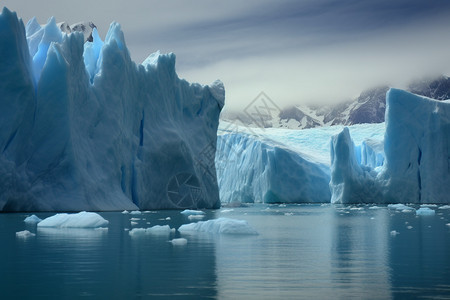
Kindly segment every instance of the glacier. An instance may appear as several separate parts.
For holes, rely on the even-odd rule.
[[[262,129],[245,127],[222,121],[219,126],[216,157],[216,165],[221,202],[225,204],[239,205],[241,203],[329,203],[332,196],[329,185],[331,179],[330,164],[330,141],[333,136],[341,131],[345,127],[341,126],[322,127],[300,130],[269,128]],[[350,129],[359,145],[352,150],[359,161],[375,167],[383,163],[383,139],[385,123],[378,124],[365,124],[351,125]]]
[[[208,86],[193,84],[179,78],[175,70],[175,54],[153,53],[141,64],[135,64],[131,59],[120,24],[112,23],[103,42],[94,27],[92,31],[92,41],[85,42],[84,32],[63,33],[51,17],[45,26],[40,26],[34,18],[25,26],[15,13],[4,8],[0,16],[0,147],[0,211],[93,211],[152,209],[215,208],[220,206],[214,159],[219,114],[224,104],[225,91],[222,83],[217,81]]]
[[[359,162],[354,152],[355,146],[348,129],[332,137],[331,161],[331,175],[330,188],[332,192],[331,203],[413,203],[417,204],[430,203],[449,203],[450,183],[450,105],[449,101],[438,101],[401,90],[392,88],[387,92],[386,127],[384,142],[384,158],[381,167]]]

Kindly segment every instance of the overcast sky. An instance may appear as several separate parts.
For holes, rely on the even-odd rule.
[[[260,0],[198,1],[100,0],[96,1],[86,0],[65,1],[59,0],[3,0],[2,4],[15,11],[26,22],[35,15],[42,25],[51,16],[55,16],[58,22],[65,21],[70,24],[82,21],[93,21],[97,26],[101,36],[105,36],[110,23],[115,20],[121,24],[132,57],[138,64],[154,51],[173,52],[177,55],[177,73],[188,81],[208,84],[219,78],[225,83],[227,108],[243,108],[263,90],[278,106],[309,102],[336,101],[357,96],[363,89],[383,84],[402,87],[413,78],[438,74],[450,75],[450,0],[332,0],[274,1]]]

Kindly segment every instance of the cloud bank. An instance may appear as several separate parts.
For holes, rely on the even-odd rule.
[[[73,23],[83,20],[94,21],[103,37],[112,21],[121,22],[132,57],[139,63],[155,50],[177,53],[177,67],[179,75],[192,82],[209,83],[218,78],[224,81],[227,93],[227,109],[242,109],[262,91],[268,95],[280,106],[299,103],[339,101],[356,96],[365,88],[388,83],[400,87],[413,78],[450,73],[450,2],[434,0],[427,1],[411,0],[388,1],[384,0],[362,1],[346,0],[342,1],[324,0],[284,1],[220,1],[200,0],[188,2],[182,1],[91,1],[79,0],[75,2],[7,0],[2,4],[17,12],[26,21],[35,15],[42,24],[53,14],[58,20]]]

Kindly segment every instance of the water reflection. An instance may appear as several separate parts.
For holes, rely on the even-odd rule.
[[[336,207],[332,216],[332,244],[330,249],[331,253],[331,267],[330,271],[333,289],[339,297],[349,297],[377,299],[391,299],[390,272],[388,261],[389,249],[388,245],[390,236],[389,232],[389,216],[386,210],[371,210],[366,208],[356,207]]]

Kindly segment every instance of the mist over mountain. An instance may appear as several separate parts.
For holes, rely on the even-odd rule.
[[[332,105],[321,106],[317,105],[295,105],[286,107],[279,109],[274,109],[275,103],[269,110],[267,105],[261,105],[257,103],[251,103],[254,107],[252,114],[249,108],[243,111],[224,111],[221,116],[222,120],[250,127],[278,128],[301,129],[305,129],[323,126],[344,125],[348,125],[370,123],[381,123],[385,121],[386,98],[386,93],[390,87],[386,85],[368,89],[362,92],[357,98]],[[442,75],[435,78],[415,80],[409,84],[406,90],[415,94],[438,100],[443,100],[450,99],[450,78],[446,76]]]

